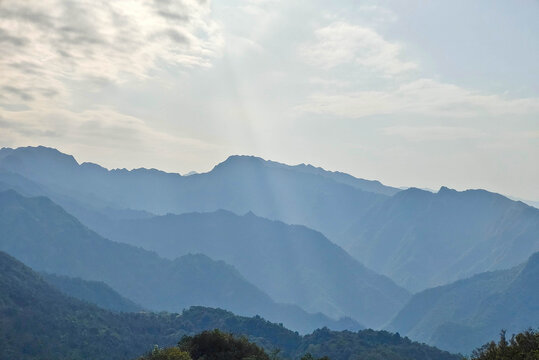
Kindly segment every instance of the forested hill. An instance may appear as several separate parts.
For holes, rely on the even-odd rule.
[[[94,304],[104,309],[119,312],[135,312],[144,310],[141,306],[122,296],[109,286],[103,282],[97,281],[93,281],[47,273],[40,273],[41,277],[48,283],[59,290],[66,295]]]
[[[408,304],[399,313],[389,326],[390,330],[397,331],[414,339],[432,344],[451,351],[469,354],[474,348],[496,337],[502,328],[507,330],[508,334],[513,334],[539,325],[539,251],[530,257],[527,262],[511,269],[484,273],[440,287],[429,289],[414,295]]]
[[[283,358],[296,358],[308,351],[317,356],[329,355],[333,360],[348,360],[351,352],[362,355],[362,359],[415,360],[456,360],[460,357],[409,340],[393,334],[368,330],[357,332],[336,332],[321,330],[304,337],[281,326],[266,321],[259,317],[238,317],[227,311],[197,307],[181,314],[125,313],[114,313],[64,295],[55,289],[29,268],[9,255],[0,251],[0,341],[0,359],[33,360],[37,359],[78,360],[88,359],[101,360],[130,359],[147,352],[155,343],[162,347],[173,345],[184,335],[197,333],[204,330],[217,328],[247,337],[268,350],[281,348]]]

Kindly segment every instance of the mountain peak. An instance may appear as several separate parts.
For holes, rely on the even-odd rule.
[[[76,166],[79,164],[72,155],[65,154],[54,148],[42,146],[34,147],[30,146],[26,147],[21,147],[14,149],[8,150],[8,154],[1,160],[12,163],[18,163],[37,160],[41,161],[45,161],[49,163],[60,164],[63,166]]]
[[[252,211],[247,211],[249,212],[245,213],[244,217],[252,218],[256,218],[257,217],[255,213]]]
[[[224,161],[216,165],[212,170],[229,169],[234,168],[238,166],[255,166],[261,164],[267,163],[267,161],[259,157],[254,156],[250,155],[231,155]]]
[[[438,194],[452,194],[457,193],[457,190],[449,188],[445,186],[441,186],[438,192]]]

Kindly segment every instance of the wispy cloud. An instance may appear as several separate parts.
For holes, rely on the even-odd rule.
[[[394,126],[381,129],[385,135],[396,136],[411,141],[447,141],[469,139],[477,139],[489,136],[485,132],[472,128],[467,127],[447,126]]]
[[[102,139],[100,145],[113,148],[118,146],[143,149],[161,144],[165,149],[168,145],[175,149],[179,146],[187,146],[198,149],[211,148],[215,146],[193,138],[175,136],[166,132],[155,130],[145,121],[134,116],[122,114],[106,108],[97,108],[78,112],[63,109],[45,110],[9,111],[0,111],[0,131],[2,131],[4,141],[15,142],[34,141],[41,136],[57,138],[63,142],[83,143],[90,144],[97,139]]]
[[[219,54],[222,41],[218,25],[211,20],[209,2],[194,0],[172,1],[163,0],[101,1],[91,1],[45,0],[37,2],[5,0],[0,2],[0,41],[2,45],[0,86],[4,100],[26,102],[66,94],[66,81],[78,81],[96,78],[113,82],[121,82],[128,77],[145,78],[157,65],[168,64],[190,67],[210,66],[212,58]]]
[[[413,62],[405,61],[400,59],[402,47],[400,44],[388,41],[371,28],[347,23],[342,21],[338,21],[315,31],[315,41],[300,46],[300,55],[310,64],[327,70],[343,64],[355,64],[381,73],[385,75],[392,75],[408,71],[417,67]]]
[[[51,109],[16,111],[8,111],[0,109],[0,130],[2,146],[39,145],[53,146],[68,152],[90,154],[86,159],[95,161],[95,157],[100,157],[102,165],[110,167],[135,167],[146,166],[178,171],[178,167],[171,164],[185,164],[195,160],[197,156],[206,156],[220,152],[219,146],[196,138],[174,134],[161,130],[157,130],[146,121],[137,117],[123,114],[107,108],[99,108],[77,112],[63,109]],[[160,154],[158,158],[154,154]]]
[[[539,114],[539,98],[514,99],[506,98],[500,95],[483,94],[454,85],[436,81],[431,79],[419,79],[411,82],[404,83],[395,88],[382,91],[347,91],[335,93],[320,93],[310,96],[306,103],[300,105],[298,109],[305,112],[334,115],[351,118],[359,118],[372,115],[391,114],[419,114],[429,116],[442,116],[454,118],[463,118],[477,116],[499,116]]]

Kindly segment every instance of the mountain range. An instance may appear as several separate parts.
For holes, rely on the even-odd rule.
[[[522,262],[533,252],[539,249],[539,210],[497,194],[481,190],[456,191],[443,187],[436,193],[413,188],[402,190],[337,172],[332,172],[305,164],[290,166],[251,156],[232,156],[206,173],[183,176],[153,169],[109,170],[92,163],[79,163],[70,155],[45,147],[12,148],[0,149],[0,188],[13,188],[26,195],[46,195],[92,229],[102,228],[109,219],[141,219],[168,213],[211,212],[223,209],[242,215],[250,211],[261,217],[306,226],[319,231],[369,268],[389,277],[408,290],[414,292],[468,277],[481,272],[509,268]]]
[[[122,295],[147,309],[156,310],[180,311],[193,305],[220,307],[235,311],[240,314],[253,315],[259,314],[303,332],[326,326],[336,329],[357,329],[362,327],[350,319],[333,320],[321,314],[309,314],[297,306],[275,303],[270,297],[248,281],[233,267],[221,261],[215,261],[203,254],[189,254],[173,260],[164,259],[152,252],[128,245],[107,240],[84,226],[77,220],[47,198],[42,197],[26,198],[11,190],[0,192],[0,249],[22,261],[38,271],[104,282]]]
[[[208,212],[224,209],[240,214],[251,211],[262,217],[280,220],[292,224],[303,224],[331,236],[339,233],[361,214],[365,213],[372,205],[387,198],[399,190],[384,186],[378,182],[359,179],[340,173],[335,173],[305,165],[289,166],[250,156],[232,156],[206,173],[184,176],[152,169],[136,169],[129,171],[125,169],[108,170],[93,163],[79,163],[70,155],[64,154],[55,149],[40,147],[27,147],[14,149],[4,148],[0,150],[0,168],[20,175],[42,186],[49,191],[99,209],[106,208],[141,210],[156,214],[195,212]]]
[[[479,344],[483,344],[496,337],[502,328],[509,334],[514,334],[539,325],[539,252],[536,252],[525,263],[510,269],[484,273],[446,285],[426,290],[414,295],[407,305],[403,308],[387,328],[417,340],[431,344],[450,351],[468,354]]]
[[[99,233],[112,240],[137,246],[156,252],[161,256],[173,259],[191,253],[200,253],[232,265],[252,283],[258,286],[278,302],[296,304],[311,312],[321,312],[336,318],[348,315],[372,327],[380,327],[390,320],[409,298],[409,292],[396,286],[389,278],[377,274],[366,268],[341,248],[330,241],[323,235],[304,226],[291,225],[258,217],[251,212],[240,216],[228,211],[220,210],[212,213],[194,213],[159,216],[149,218],[111,221],[94,229]]]
[[[153,313],[115,313],[65,295],[43,280],[41,276],[9,255],[0,251],[0,331],[0,360],[12,359],[27,360],[42,359],[75,360],[92,359],[99,360],[132,359],[150,350],[156,345],[163,347],[173,345],[184,335],[190,335],[205,330],[218,328],[238,335],[244,335],[269,351],[277,348],[281,349],[280,355],[285,359],[294,359],[309,351],[316,356],[329,356],[336,360],[348,360],[351,353],[360,354],[365,359],[377,359],[381,356],[390,360],[458,360],[458,356],[383,331],[379,332],[368,330],[357,332],[333,332],[327,329],[319,330],[308,336],[302,336],[279,325],[270,323],[259,317],[248,318],[237,316],[224,310],[195,307],[181,314]]]
[[[441,285],[487,271],[510,268],[526,260],[528,256],[539,249],[539,209],[509,199],[501,195],[483,190],[469,190],[461,192],[442,187],[436,194],[415,188],[404,190],[385,201],[375,206],[348,229],[343,237],[342,246],[368,267],[393,279],[400,285],[414,292]]]
[[[247,316],[258,314],[305,334],[323,326],[335,329],[386,328],[451,351],[467,353],[505,328],[515,332],[539,324],[536,308],[538,274],[533,270],[531,254],[539,251],[539,210],[495,193],[482,190],[456,191],[442,186],[437,193],[414,188],[400,189],[303,164],[291,166],[248,156],[232,156],[207,173],[182,176],[153,169],[109,170],[92,163],[78,163],[73,157],[46,147],[0,149],[0,190],[12,190],[0,194],[0,247],[40,272],[66,294],[118,312],[129,303],[149,311],[179,311],[192,305],[219,307]],[[342,332],[339,341],[346,339]]]

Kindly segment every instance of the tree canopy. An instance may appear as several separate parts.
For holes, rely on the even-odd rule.
[[[539,360],[539,332],[533,330],[529,330],[512,336],[509,341],[507,341],[505,331],[501,331],[499,343],[493,341],[484,345],[472,353],[472,360]]]

